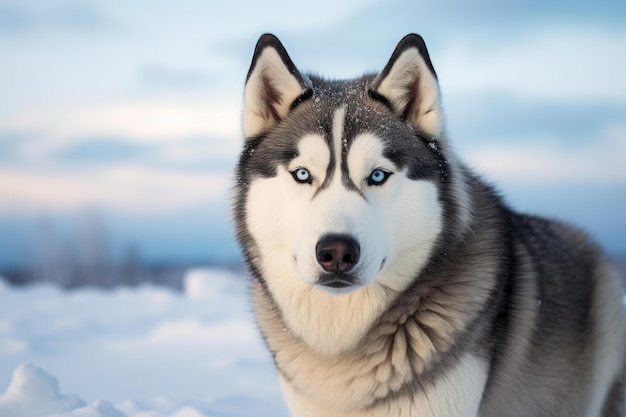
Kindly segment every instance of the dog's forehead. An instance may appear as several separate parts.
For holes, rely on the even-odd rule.
[[[367,133],[376,135],[383,139],[390,131],[399,128],[407,133],[406,126],[402,123],[381,104],[371,99],[368,94],[368,89],[371,82],[367,76],[359,79],[343,81],[329,81],[318,79],[312,82],[313,88],[313,95],[309,104],[302,107],[301,112],[295,112],[294,117],[299,120],[294,124],[301,125],[307,125],[321,134],[332,148],[337,149],[336,142],[341,142],[344,149],[348,149],[355,137],[360,134]]]
[[[326,89],[322,89],[316,97],[314,93],[313,104],[314,112],[320,120],[324,120],[324,137],[333,156],[330,161],[335,160],[337,164],[341,164],[345,175],[349,175],[348,157],[353,149],[353,144],[363,136],[369,137],[368,142],[377,146],[359,147],[359,158],[374,160],[382,157],[391,162],[399,169],[405,170],[408,177],[412,179],[424,178],[437,179],[441,170],[438,168],[446,163],[443,155],[438,151],[438,147],[429,142],[429,138],[423,137],[407,122],[392,112],[385,106],[369,97],[367,90],[368,83],[343,83],[339,82]],[[371,152],[363,152],[364,148]]]
[[[263,145],[274,150],[275,154],[291,153],[295,157],[300,139],[312,135],[317,135],[322,137],[334,155],[338,149],[337,144],[341,143],[344,150],[349,148],[355,137],[363,133],[375,134],[382,137],[399,122],[386,108],[368,98],[366,85],[358,79],[350,81],[319,81],[313,85],[313,95],[308,101],[298,106],[269,134]]]
[[[244,157],[251,157],[251,163],[247,165],[248,173],[253,176],[270,177],[276,175],[278,166],[289,166],[296,157],[301,156],[300,142],[306,137],[317,136],[322,144],[317,149],[325,146],[329,155],[327,169],[329,178],[339,166],[347,176],[347,157],[355,140],[362,135],[375,136],[381,143],[379,155],[365,155],[374,159],[382,155],[401,169],[407,168],[411,177],[422,177],[424,173],[432,170],[433,156],[409,125],[383,105],[369,97],[368,90],[371,81],[366,78],[344,81],[331,81],[313,78],[311,85],[313,89],[312,97],[294,108],[286,118],[273,129],[253,144],[254,152],[244,151]],[[423,173],[414,175],[418,171]]]

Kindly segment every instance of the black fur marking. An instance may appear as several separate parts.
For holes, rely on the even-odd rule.
[[[430,142],[417,135],[410,139],[414,141],[410,148],[403,150],[390,146],[385,147],[383,156],[391,161],[400,169],[407,168],[407,177],[413,180],[420,179],[426,179],[434,181],[441,187],[449,182],[450,178],[450,169],[448,161],[445,157],[438,149],[428,145]]]
[[[368,89],[368,95],[371,99],[384,105],[391,113],[395,113],[394,109],[391,103],[386,97],[372,89]]]
[[[337,161],[336,155],[334,154],[332,132],[332,122],[327,120],[320,125],[322,137],[324,138],[328,147],[330,157],[325,176],[324,181],[316,191],[312,198],[314,198],[323,190],[329,187],[329,186],[332,181]]]
[[[356,184],[352,180],[349,175],[349,172],[347,164],[347,156],[345,151],[343,151],[342,154],[341,166],[342,176],[342,183],[346,189],[346,190],[355,192],[365,199],[364,195]]]
[[[434,137],[427,137],[417,134],[417,136],[427,147],[430,152],[436,156],[437,162],[437,166],[441,181],[446,181],[448,178],[450,172],[449,167],[449,163],[447,159],[443,154],[440,148],[440,144],[438,140]]]
[[[313,96],[313,90],[310,88],[308,88],[290,104],[289,111],[291,112],[301,104],[306,101],[312,98]]]

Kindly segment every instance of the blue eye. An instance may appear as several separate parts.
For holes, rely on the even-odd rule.
[[[374,169],[367,179],[368,186],[369,185],[380,185],[384,184],[391,174],[379,168],[375,169]]]
[[[296,170],[292,172],[292,175],[295,181],[299,183],[309,183],[309,185],[312,181],[311,176],[308,170],[304,168],[297,168]]]

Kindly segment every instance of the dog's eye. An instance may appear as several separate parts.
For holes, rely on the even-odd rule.
[[[372,185],[381,185],[385,183],[390,176],[391,174],[379,168],[376,169],[372,171],[372,172],[367,179],[367,184],[371,186]]]
[[[311,184],[312,180],[311,176],[308,170],[304,168],[297,168],[296,170],[292,171],[292,175],[295,181],[299,183],[306,183]]]

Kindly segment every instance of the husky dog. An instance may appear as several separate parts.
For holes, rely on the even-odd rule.
[[[578,230],[562,223],[516,213],[454,154],[445,133],[437,76],[422,38],[412,33],[400,41],[382,72],[347,81],[333,81],[299,72],[278,39],[266,33],[258,41],[246,80],[243,126],[246,139],[237,170],[232,204],[238,238],[255,283],[252,288],[256,317],[266,343],[273,356],[284,395],[294,417],[482,416],[487,417],[624,416],[625,334],[621,281],[594,243]]]

